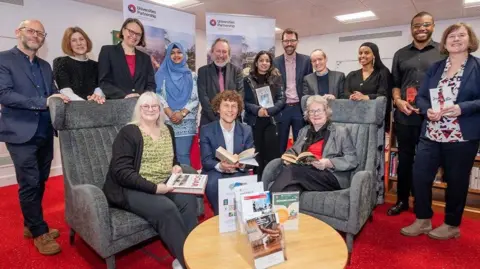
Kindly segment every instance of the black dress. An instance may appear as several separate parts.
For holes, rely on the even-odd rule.
[[[55,80],[59,89],[71,88],[76,95],[86,100],[88,96],[93,94],[96,87],[98,87],[98,64],[96,61],[90,60],[83,61],[74,59],[68,56],[56,58],[53,63],[53,72]]]
[[[374,70],[369,77],[365,81],[363,78],[362,69],[350,72],[346,78],[345,83],[345,97],[348,98],[356,91],[360,92],[365,95],[369,96],[371,100],[375,99],[379,96],[387,96],[388,78],[383,70]]]

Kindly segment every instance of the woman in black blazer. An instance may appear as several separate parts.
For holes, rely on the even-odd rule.
[[[469,187],[470,173],[479,148],[480,134],[480,59],[469,54],[478,50],[479,41],[471,27],[463,23],[457,23],[447,28],[443,34],[440,49],[442,53],[448,55],[447,59],[434,63],[427,72],[416,98],[416,104],[421,114],[425,116],[419,142],[417,146],[413,172],[413,183],[415,199],[415,209],[416,219],[412,225],[402,228],[401,233],[407,236],[416,236],[427,233],[430,238],[442,240],[460,236],[460,226]],[[443,181],[447,183],[445,199],[445,219],[442,225],[432,230],[432,186],[438,169],[441,165],[444,170]]]
[[[123,23],[119,37],[123,40],[118,45],[107,45],[103,46],[99,55],[99,84],[107,99],[120,99],[124,98],[137,97],[145,91],[155,91],[156,87],[152,62],[147,54],[136,49],[136,46],[140,46],[145,47],[145,33],[143,25],[138,19],[129,18]]]
[[[258,180],[261,181],[261,176],[266,165],[272,160],[281,156],[278,146],[278,135],[276,123],[274,117],[278,115],[285,105],[285,96],[281,74],[273,65],[273,57],[268,51],[261,51],[255,56],[253,67],[248,76],[244,78],[245,121],[248,125],[252,126],[254,137],[255,148],[258,153],[257,158],[259,165],[255,172],[258,176]],[[267,87],[267,91],[259,96],[256,90],[263,87]],[[273,102],[269,105],[264,105],[267,98],[269,93]]]

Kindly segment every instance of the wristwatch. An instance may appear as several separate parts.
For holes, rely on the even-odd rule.
[[[181,113],[184,118],[187,114],[185,111],[182,111]]]

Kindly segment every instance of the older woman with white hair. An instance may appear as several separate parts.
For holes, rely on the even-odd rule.
[[[358,164],[355,148],[353,144],[348,130],[344,127],[333,125],[330,121],[332,111],[329,106],[327,99],[318,95],[308,97],[306,104],[307,108],[304,113],[304,118],[309,124],[300,130],[298,138],[293,146],[285,152],[282,158],[285,164],[282,171],[270,189],[271,192],[292,191],[332,191],[341,189],[340,185],[335,174],[338,172],[343,172],[350,171],[356,168]]]
[[[183,245],[189,233],[198,224],[196,215],[197,209],[196,197],[192,195],[171,193],[172,188],[166,186],[165,182],[172,173],[197,173],[193,168],[184,167],[183,171],[178,162],[176,156],[174,133],[172,127],[164,124],[162,109],[159,96],[152,92],[145,92],[139,98],[136,104],[132,122],[121,129],[115,139],[112,149],[112,158],[103,191],[111,205],[129,211],[146,219],[158,233],[160,237],[172,254],[176,259],[173,264],[173,268],[186,268],[183,255]]]

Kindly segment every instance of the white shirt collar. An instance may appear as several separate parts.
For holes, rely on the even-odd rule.
[[[233,133],[235,128],[235,121],[233,121],[232,125],[232,129],[230,131],[224,128],[222,124],[222,122],[223,121],[219,120],[220,125],[222,130],[222,132],[227,133]]]

